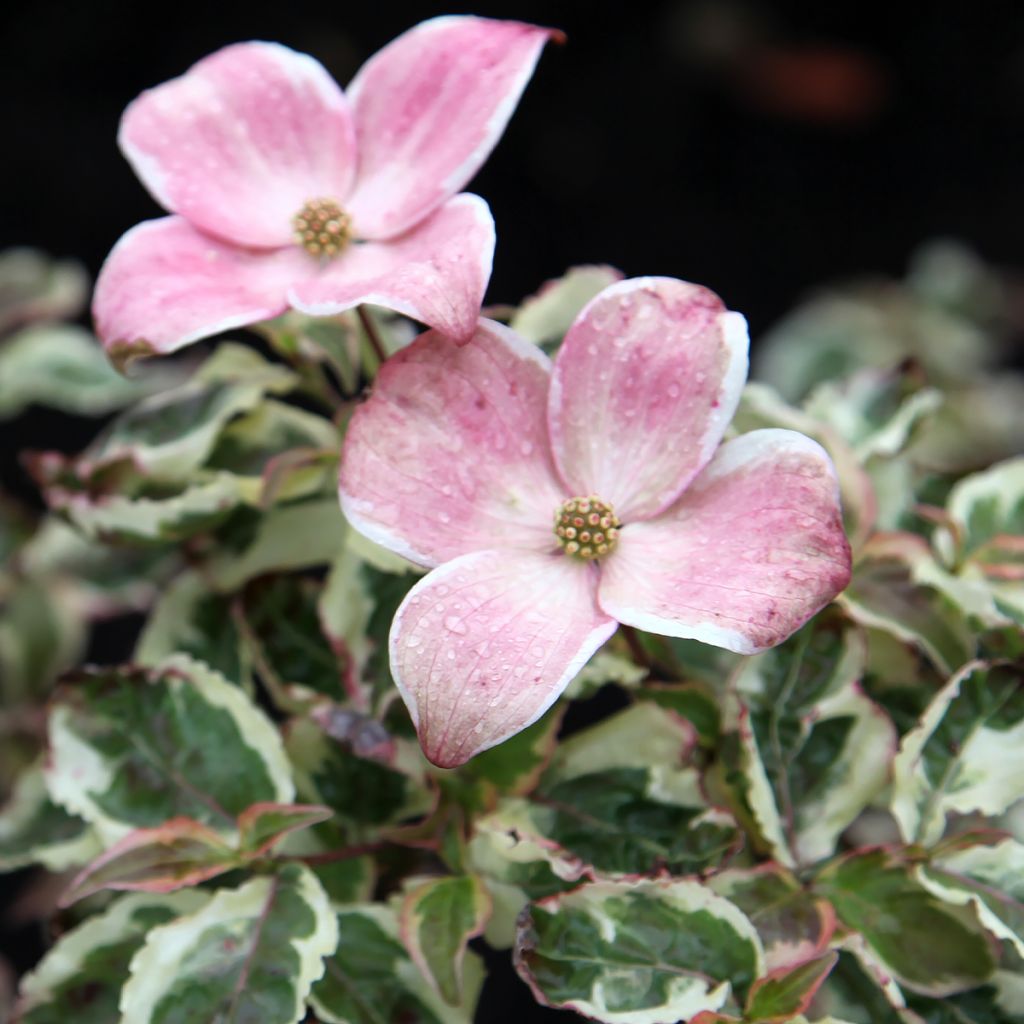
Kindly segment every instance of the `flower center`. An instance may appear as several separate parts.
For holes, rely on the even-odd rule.
[[[611,505],[595,496],[570,498],[556,510],[554,531],[560,545],[566,554],[585,560],[593,560],[605,556],[615,549],[621,524]]]
[[[352,220],[332,198],[317,198],[308,201],[292,219],[294,241],[314,257],[335,258],[352,240]]]

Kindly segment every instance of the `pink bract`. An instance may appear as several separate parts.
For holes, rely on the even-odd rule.
[[[141,94],[124,112],[119,144],[145,186],[172,215],[138,225],[119,240],[100,273],[93,305],[98,333],[114,359],[170,352],[210,334],[275,316],[291,307],[315,315],[337,314],[365,301],[411,316],[463,343],[473,334],[491,268],[495,231],[488,207],[479,197],[456,194],[476,172],[499,139],[551,32],[531,25],[472,17],[442,17],[421,23],[386,46],[361,68],[345,94],[314,59],[276,44],[253,42],[229,46],[196,63],[185,75]],[[312,202],[325,200],[345,216],[329,229],[340,250],[332,259],[297,242],[294,220]]]
[[[350,523],[373,540],[433,570],[413,587],[395,616],[390,639],[392,672],[430,760],[443,767],[457,766],[536,721],[620,623],[752,654],[782,642],[846,586],[850,573],[850,551],[843,529],[834,466],[819,444],[791,430],[757,430],[720,445],[747,375],[746,321],[705,288],[672,279],[644,277],[605,288],[576,318],[553,364],[541,351],[498,324],[481,319],[471,345],[461,347],[432,330],[384,364],[370,399],[356,411],[347,434],[340,477],[341,503]],[[567,499],[593,495],[612,506],[622,525],[614,549],[589,561],[568,553],[554,531],[556,513]]]

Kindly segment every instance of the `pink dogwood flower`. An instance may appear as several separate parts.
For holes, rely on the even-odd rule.
[[[348,521],[369,538],[432,570],[413,587],[396,614],[390,637],[391,668],[428,758],[441,767],[457,766],[536,721],[620,623],[657,633],[695,639],[748,655],[780,643],[847,585],[851,555],[843,529],[834,466],[819,444],[793,431],[766,428],[720,444],[747,376],[746,321],[705,288],[667,278],[622,281],[604,290],[575,319],[553,365],[542,352],[499,324],[481,320],[471,345],[459,348],[437,332],[428,331],[383,366],[372,395],[351,420],[343,454],[339,495]]]
[[[97,330],[114,360],[172,351],[210,334],[277,316],[291,307],[313,315],[330,315],[367,302],[396,310],[464,342],[472,334],[490,274],[495,230],[486,202],[470,194],[455,195],[475,173],[499,139],[551,32],[531,25],[472,17],[442,17],[421,23],[386,46],[362,66],[345,94],[314,59],[276,44],[255,42],[231,45],[198,62],[185,75],[143,93],[125,110],[118,138],[123,151],[150,192],[173,215],[137,225],[120,239],[101,270],[93,306]]]

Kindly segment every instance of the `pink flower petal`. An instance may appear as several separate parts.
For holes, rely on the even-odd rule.
[[[93,309],[97,333],[113,358],[171,352],[205,336],[279,315],[287,308],[285,296],[287,286],[303,274],[315,271],[316,265],[299,249],[266,253],[241,249],[218,241],[193,229],[183,218],[172,216],[139,224],[120,239],[103,265],[96,286]]]
[[[596,568],[562,556],[492,550],[462,556],[429,574],[412,589],[395,616],[390,641],[392,675],[414,719],[426,757],[441,767],[454,767],[525,728],[539,718],[591,656],[613,633],[617,626],[595,603]]]
[[[827,455],[817,443],[791,430],[767,429],[747,433],[722,446],[710,464],[671,509],[657,519],[625,526],[620,535],[619,548],[601,564],[600,607],[620,621],[654,633],[691,638],[747,655],[779,644],[844,588],[850,577],[850,550],[843,532],[835,471]]]
[[[440,17],[421,23],[386,46],[366,63],[349,86],[359,147],[359,174],[350,205],[357,234],[364,238],[388,238],[403,232],[465,186],[492,150],[518,102],[550,31],[527,24],[470,17]]]
[[[312,58],[276,44],[256,42],[231,45],[198,62],[186,74],[141,94],[124,112],[119,139],[123,151],[153,196],[170,211],[179,213],[204,230],[246,246],[273,247],[289,244],[293,231],[291,221],[308,199],[329,197],[343,202],[351,187],[356,164],[354,127],[345,97],[323,67]]]
[[[459,342],[468,341],[474,331],[490,274],[494,245],[494,225],[487,204],[477,196],[462,193],[447,202],[429,218],[403,236],[387,242],[372,242],[353,245],[314,278],[297,286],[290,294],[292,306],[314,316],[333,315],[362,303],[375,304],[405,314],[447,334]]]
[[[423,565],[434,566],[465,553],[496,547],[550,550],[557,544],[553,531],[554,512],[564,498],[549,456],[544,413],[550,366],[547,356],[500,325],[482,320],[471,344],[460,347],[436,331],[425,334],[384,363],[369,400],[356,410],[346,435],[340,477],[341,502],[349,522],[373,540]]]
[[[709,460],[735,410],[748,368],[746,323],[739,314],[726,312],[721,300],[706,288],[667,278],[639,278],[608,287],[585,307],[568,333],[556,361],[549,401],[549,421],[556,462],[574,494],[596,494],[612,504],[623,523],[653,516],[668,507]]]

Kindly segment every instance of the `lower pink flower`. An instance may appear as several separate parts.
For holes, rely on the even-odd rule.
[[[341,503],[351,524],[377,542],[433,570],[410,591],[395,617],[390,638],[392,671],[428,758],[441,767],[455,767],[538,719],[620,623],[752,654],[780,643],[837,594],[850,580],[850,551],[843,529],[834,467],[819,444],[792,430],[758,430],[719,444],[738,402],[747,372],[747,324],[706,288],[667,278],[645,278],[621,282],[600,293],[575,320],[553,364],[542,352],[499,324],[481,320],[472,343],[460,348],[437,332],[427,332],[384,365],[371,398],[355,413],[346,440],[340,479]]]

